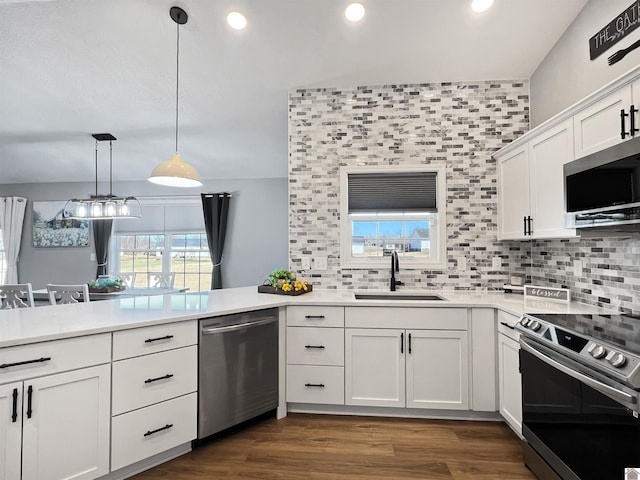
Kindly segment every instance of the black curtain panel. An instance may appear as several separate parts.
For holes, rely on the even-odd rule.
[[[109,245],[112,232],[113,219],[104,219],[102,220],[93,220],[92,225],[96,257],[98,265],[96,278],[102,275],[106,275],[108,272],[108,263]]]
[[[211,290],[223,288],[221,271],[224,245],[227,227],[227,223],[231,194],[226,193],[206,193],[201,195],[203,206],[204,220],[210,255],[213,266],[211,284]]]

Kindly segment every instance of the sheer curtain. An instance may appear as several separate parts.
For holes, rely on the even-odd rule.
[[[0,283],[13,284],[18,283],[17,265],[23,228],[24,215],[26,209],[27,199],[20,197],[4,197],[0,199],[0,229],[2,232],[3,242],[5,250],[5,257],[7,265],[7,271],[4,279],[0,279]]]
[[[211,290],[223,288],[221,270],[224,246],[227,227],[227,221],[229,209],[229,204],[231,196],[229,193],[213,193],[209,194],[201,194],[202,202],[203,206],[204,220],[210,254],[213,265],[211,284]]]

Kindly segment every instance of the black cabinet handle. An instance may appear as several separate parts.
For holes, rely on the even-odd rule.
[[[400,344],[401,350],[400,348],[401,353],[404,353],[404,333],[401,333],[401,340]]]
[[[500,324],[509,328],[513,330],[515,330],[515,328],[507,323],[505,322],[500,322]]]
[[[326,317],[323,315],[305,315],[305,319],[323,319]]]
[[[19,362],[4,364],[0,365],[0,369],[8,368],[17,366],[30,364],[35,363],[41,363],[52,360],[51,359],[51,357],[42,357],[38,359],[37,359]]]
[[[630,108],[630,115],[629,113],[630,119],[630,134],[633,138],[634,137],[636,132],[640,131],[639,130],[635,125],[635,115],[638,111],[638,109],[635,109],[634,105],[631,105]]]
[[[525,237],[527,234],[527,218],[525,215],[523,218],[523,230]]]
[[[412,352],[412,336],[409,332],[408,337],[408,353],[411,354]]]
[[[151,343],[157,341],[165,340],[170,339],[174,337],[173,335],[166,335],[166,336],[154,338],[147,339],[146,338],[145,343]]]
[[[625,127],[625,117],[629,116],[626,114],[624,109],[621,109],[620,115],[621,121],[621,139],[625,139],[625,138],[627,135]]]
[[[527,217],[528,231],[528,235],[532,235],[532,220],[531,216],[529,216]]]
[[[168,374],[163,376],[154,378],[150,378],[144,381],[146,382],[143,383],[147,384],[152,383],[156,381],[172,378],[175,375],[171,374]]]
[[[161,427],[157,429],[148,431],[144,434],[144,438],[145,437],[152,435],[161,431],[169,429],[173,427],[173,424],[167,424],[163,427]]]
[[[317,345],[305,345],[305,349],[325,349],[325,346],[323,345],[315,346]]]
[[[17,419],[17,410],[18,396],[18,392],[17,388],[14,388],[12,395],[12,423],[16,423]]]
[[[326,386],[323,384],[319,384],[305,383],[305,387],[314,387],[323,388]]]
[[[32,410],[32,403],[33,389],[31,385],[28,387],[27,406],[27,418],[30,419],[32,415],[33,411]]]

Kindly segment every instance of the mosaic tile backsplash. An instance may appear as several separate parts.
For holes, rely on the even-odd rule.
[[[392,85],[374,87],[301,89],[290,91],[289,98],[289,239],[290,268],[301,272],[302,258],[327,258],[327,270],[309,272],[315,287],[331,289],[388,289],[389,269],[341,269],[340,264],[340,167],[363,165],[427,165],[434,162],[447,164],[447,268],[443,270],[410,270],[402,267],[396,277],[404,283],[403,289],[454,290],[500,290],[511,272],[526,273],[530,282],[548,286],[568,286],[575,300],[640,315],[640,243],[639,239],[613,238],[559,240],[528,242],[497,242],[497,171],[491,154],[527,131],[529,127],[528,83],[524,81],[485,81]],[[492,259],[501,256],[501,270],[492,269]],[[460,260],[467,263],[465,271],[458,269]]]

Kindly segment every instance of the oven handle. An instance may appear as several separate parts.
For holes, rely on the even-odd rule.
[[[532,347],[528,343],[521,341],[521,348],[551,366],[568,375],[573,378],[582,382],[600,392],[608,396],[621,401],[632,404],[638,403],[636,397],[605,384],[566,366],[556,361]]]

